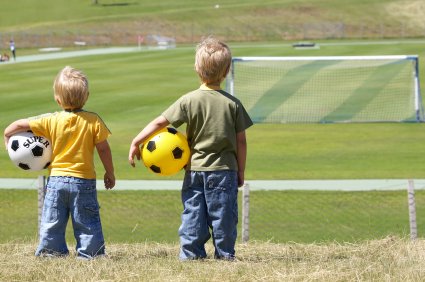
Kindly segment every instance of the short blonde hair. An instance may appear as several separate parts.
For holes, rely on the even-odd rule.
[[[208,37],[197,45],[195,59],[195,70],[203,82],[209,84],[220,83],[226,76],[229,70],[232,58],[230,48],[224,43],[212,37]]]
[[[65,109],[81,109],[85,104],[88,98],[89,94],[89,87],[87,78],[85,74],[81,71],[73,68],[68,65],[59,72],[54,81],[53,87],[55,95],[60,102],[61,106]]]

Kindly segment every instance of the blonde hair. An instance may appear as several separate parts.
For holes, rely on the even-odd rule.
[[[211,84],[220,83],[224,79],[227,74],[229,70],[232,58],[230,48],[224,43],[212,37],[208,37],[197,45],[195,59],[195,70],[198,74],[202,81],[207,84]]]
[[[69,66],[67,66],[59,72],[54,81],[53,88],[55,96],[59,101],[62,108],[67,109],[81,109],[85,104],[88,98],[89,94],[89,87],[87,78],[84,73],[80,71]]]

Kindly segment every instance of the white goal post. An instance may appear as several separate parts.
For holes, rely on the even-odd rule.
[[[308,57],[237,57],[233,58],[230,72],[227,78],[226,89],[233,95],[239,98],[247,109],[254,122],[259,123],[320,123],[365,122],[421,122],[425,121],[420,89],[418,59],[418,55],[394,55],[390,56],[330,56]]]

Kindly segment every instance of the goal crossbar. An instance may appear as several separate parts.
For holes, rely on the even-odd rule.
[[[297,57],[293,56],[283,57],[272,57],[274,56],[266,57],[234,57],[232,61],[321,61],[336,60],[340,61],[345,60],[409,60],[418,61],[418,55],[381,55],[379,56],[319,56]]]

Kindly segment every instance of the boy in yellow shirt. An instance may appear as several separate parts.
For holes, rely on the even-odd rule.
[[[17,120],[9,125],[4,132],[5,144],[14,133],[31,130],[35,135],[43,136],[52,141],[52,160],[49,167],[50,173],[47,184],[40,229],[40,242],[35,254],[37,256],[63,256],[69,253],[65,239],[65,231],[69,216],[71,216],[75,238],[77,242],[76,249],[78,257],[89,259],[105,253],[105,244],[100,219],[96,188],[96,177],[93,157],[95,147],[105,169],[104,179],[105,189],[112,189],[115,184],[114,170],[111,151],[107,139],[111,133],[102,120],[96,113],[88,112],[82,109],[89,96],[88,80],[82,72],[70,67],[65,67],[57,76],[54,82],[54,98],[63,111],[39,116],[34,118]]]

